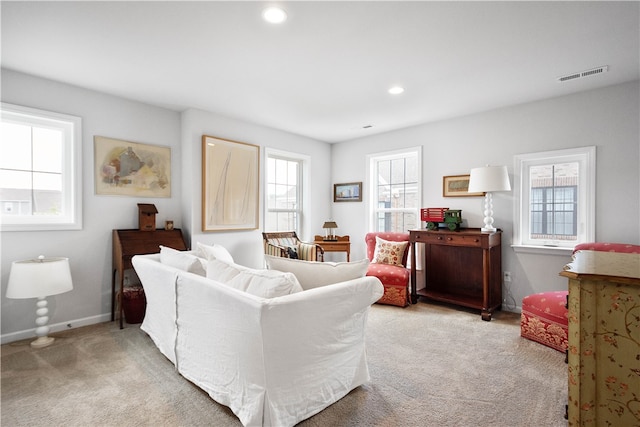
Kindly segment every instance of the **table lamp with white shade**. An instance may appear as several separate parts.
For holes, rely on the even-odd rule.
[[[54,337],[48,337],[49,329],[48,323],[49,319],[46,297],[63,293],[73,289],[72,281],[68,258],[58,257],[46,258],[42,255],[35,259],[16,261],[12,263],[6,294],[7,298],[16,299],[37,298],[36,321],[36,333],[37,339],[30,343],[32,347],[37,348],[46,347],[54,341]]]
[[[470,193],[485,192],[484,213],[484,222],[485,226],[481,228],[481,231],[491,232],[495,232],[496,228],[493,225],[493,212],[492,193],[499,191],[510,191],[511,189],[507,168],[506,166],[487,166],[471,169],[468,191]]]

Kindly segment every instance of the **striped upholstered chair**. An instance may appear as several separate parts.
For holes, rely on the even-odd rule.
[[[279,257],[292,258],[309,261],[323,261],[324,250],[321,246],[313,243],[307,243],[300,241],[295,231],[289,231],[285,232],[263,232],[263,242],[265,254]]]

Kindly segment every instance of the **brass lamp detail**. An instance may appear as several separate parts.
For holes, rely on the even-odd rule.
[[[323,239],[325,241],[337,241],[337,239],[334,230],[338,228],[336,222],[332,221],[325,221],[322,228],[325,229],[325,235]]]

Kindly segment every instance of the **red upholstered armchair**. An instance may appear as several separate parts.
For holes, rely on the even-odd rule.
[[[384,294],[376,303],[406,307],[409,302],[409,290],[410,270],[406,268],[409,249],[409,233],[375,232],[366,234],[365,239],[367,250],[367,256],[371,263],[368,268],[366,275],[377,277],[382,283],[384,287]],[[380,238],[384,241],[394,243],[388,244],[379,241]],[[378,243],[378,247],[376,252],[376,244]]]

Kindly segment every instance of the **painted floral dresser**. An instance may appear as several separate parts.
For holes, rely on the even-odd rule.
[[[568,426],[640,426],[640,254],[587,251],[579,251],[559,275],[569,278],[568,372]]]

